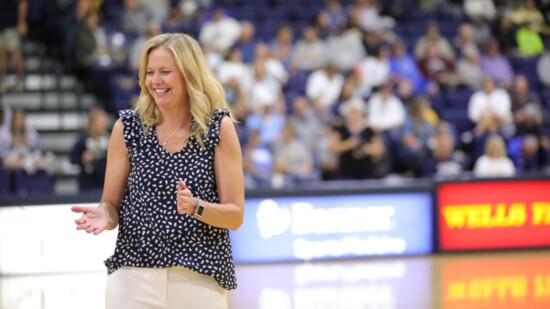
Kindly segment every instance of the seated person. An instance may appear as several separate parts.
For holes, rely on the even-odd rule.
[[[476,177],[510,177],[514,176],[516,170],[512,161],[508,156],[504,139],[499,134],[493,134],[486,139],[485,146],[485,153],[475,161],[473,172]]]
[[[379,133],[366,125],[363,109],[362,105],[352,103],[356,101],[351,101],[346,104],[343,114],[345,118],[344,124],[336,125],[332,130],[329,150],[339,156],[339,173],[342,179],[363,179],[382,178],[391,172],[391,160],[383,138]]]

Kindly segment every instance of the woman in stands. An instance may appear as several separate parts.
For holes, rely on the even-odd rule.
[[[207,65],[199,44],[186,34],[160,34],[146,43],[142,57],[139,78],[142,91],[134,110],[121,111],[112,131],[108,150],[106,178],[102,197],[98,207],[73,207],[72,211],[83,214],[76,222],[77,229],[96,235],[118,227],[118,237],[114,254],[105,261],[109,274],[106,290],[106,308],[227,308],[227,291],[237,287],[228,229],[236,230],[242,224],[244,211],[244,187],[241,151],[234,123],[227,107],[223,89]]]

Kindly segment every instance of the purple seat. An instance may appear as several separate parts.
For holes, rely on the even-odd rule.
[[[48,175],[45,171],[41,170],[32,175],[23,170],[15,170],[14,173],[14,185],[15,193],[20,196],[26,196],[38,194],[41,195],[45,195],[53,193],[53,181],[50,175]]]

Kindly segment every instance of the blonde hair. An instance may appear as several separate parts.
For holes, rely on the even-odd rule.
[[[225,93],[224,89],[208,66],[198,42],[188,35],[180,33],[165,33],[153,37],[146,42],[141,56],[139,74],[139,84],[141,91],[135,106],[145,130],[156,124],[160,115],[158,108],[152,96],[146,86],[146,70],[149,53],[154,49],[162,46],[171,52],[178,68],[184,79],[187,92],[190,111],[195,120],[195,124],[191,130],[190,136],[195,136],[201,147],[205,146],[200,134],[207,134],[209,121],[215,110],[228,108],[225,98]]]
[[[491,134],[487,139],[484,146],[485,146],[485,154],[489,154],[491,147],[494,146],[499,153],[498,157],[505,157],[507,156],[507,152],[506,145],[504,140],[500,135],[496,134]]]

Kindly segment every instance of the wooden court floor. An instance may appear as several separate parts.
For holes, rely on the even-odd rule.
[[[368,308],[391,309],[395,308],[412,309],[550,309],[550,250],[499,252],[452,254],[395,258],[382,258],[326,262],[237,265],[239,288],[230,294],[230,309],[351,309]],[[76,272],[42,275],[8,276],[0,277],[0,309],[66,309],[103,308],[103,296],[106,276],[104,272]]]

